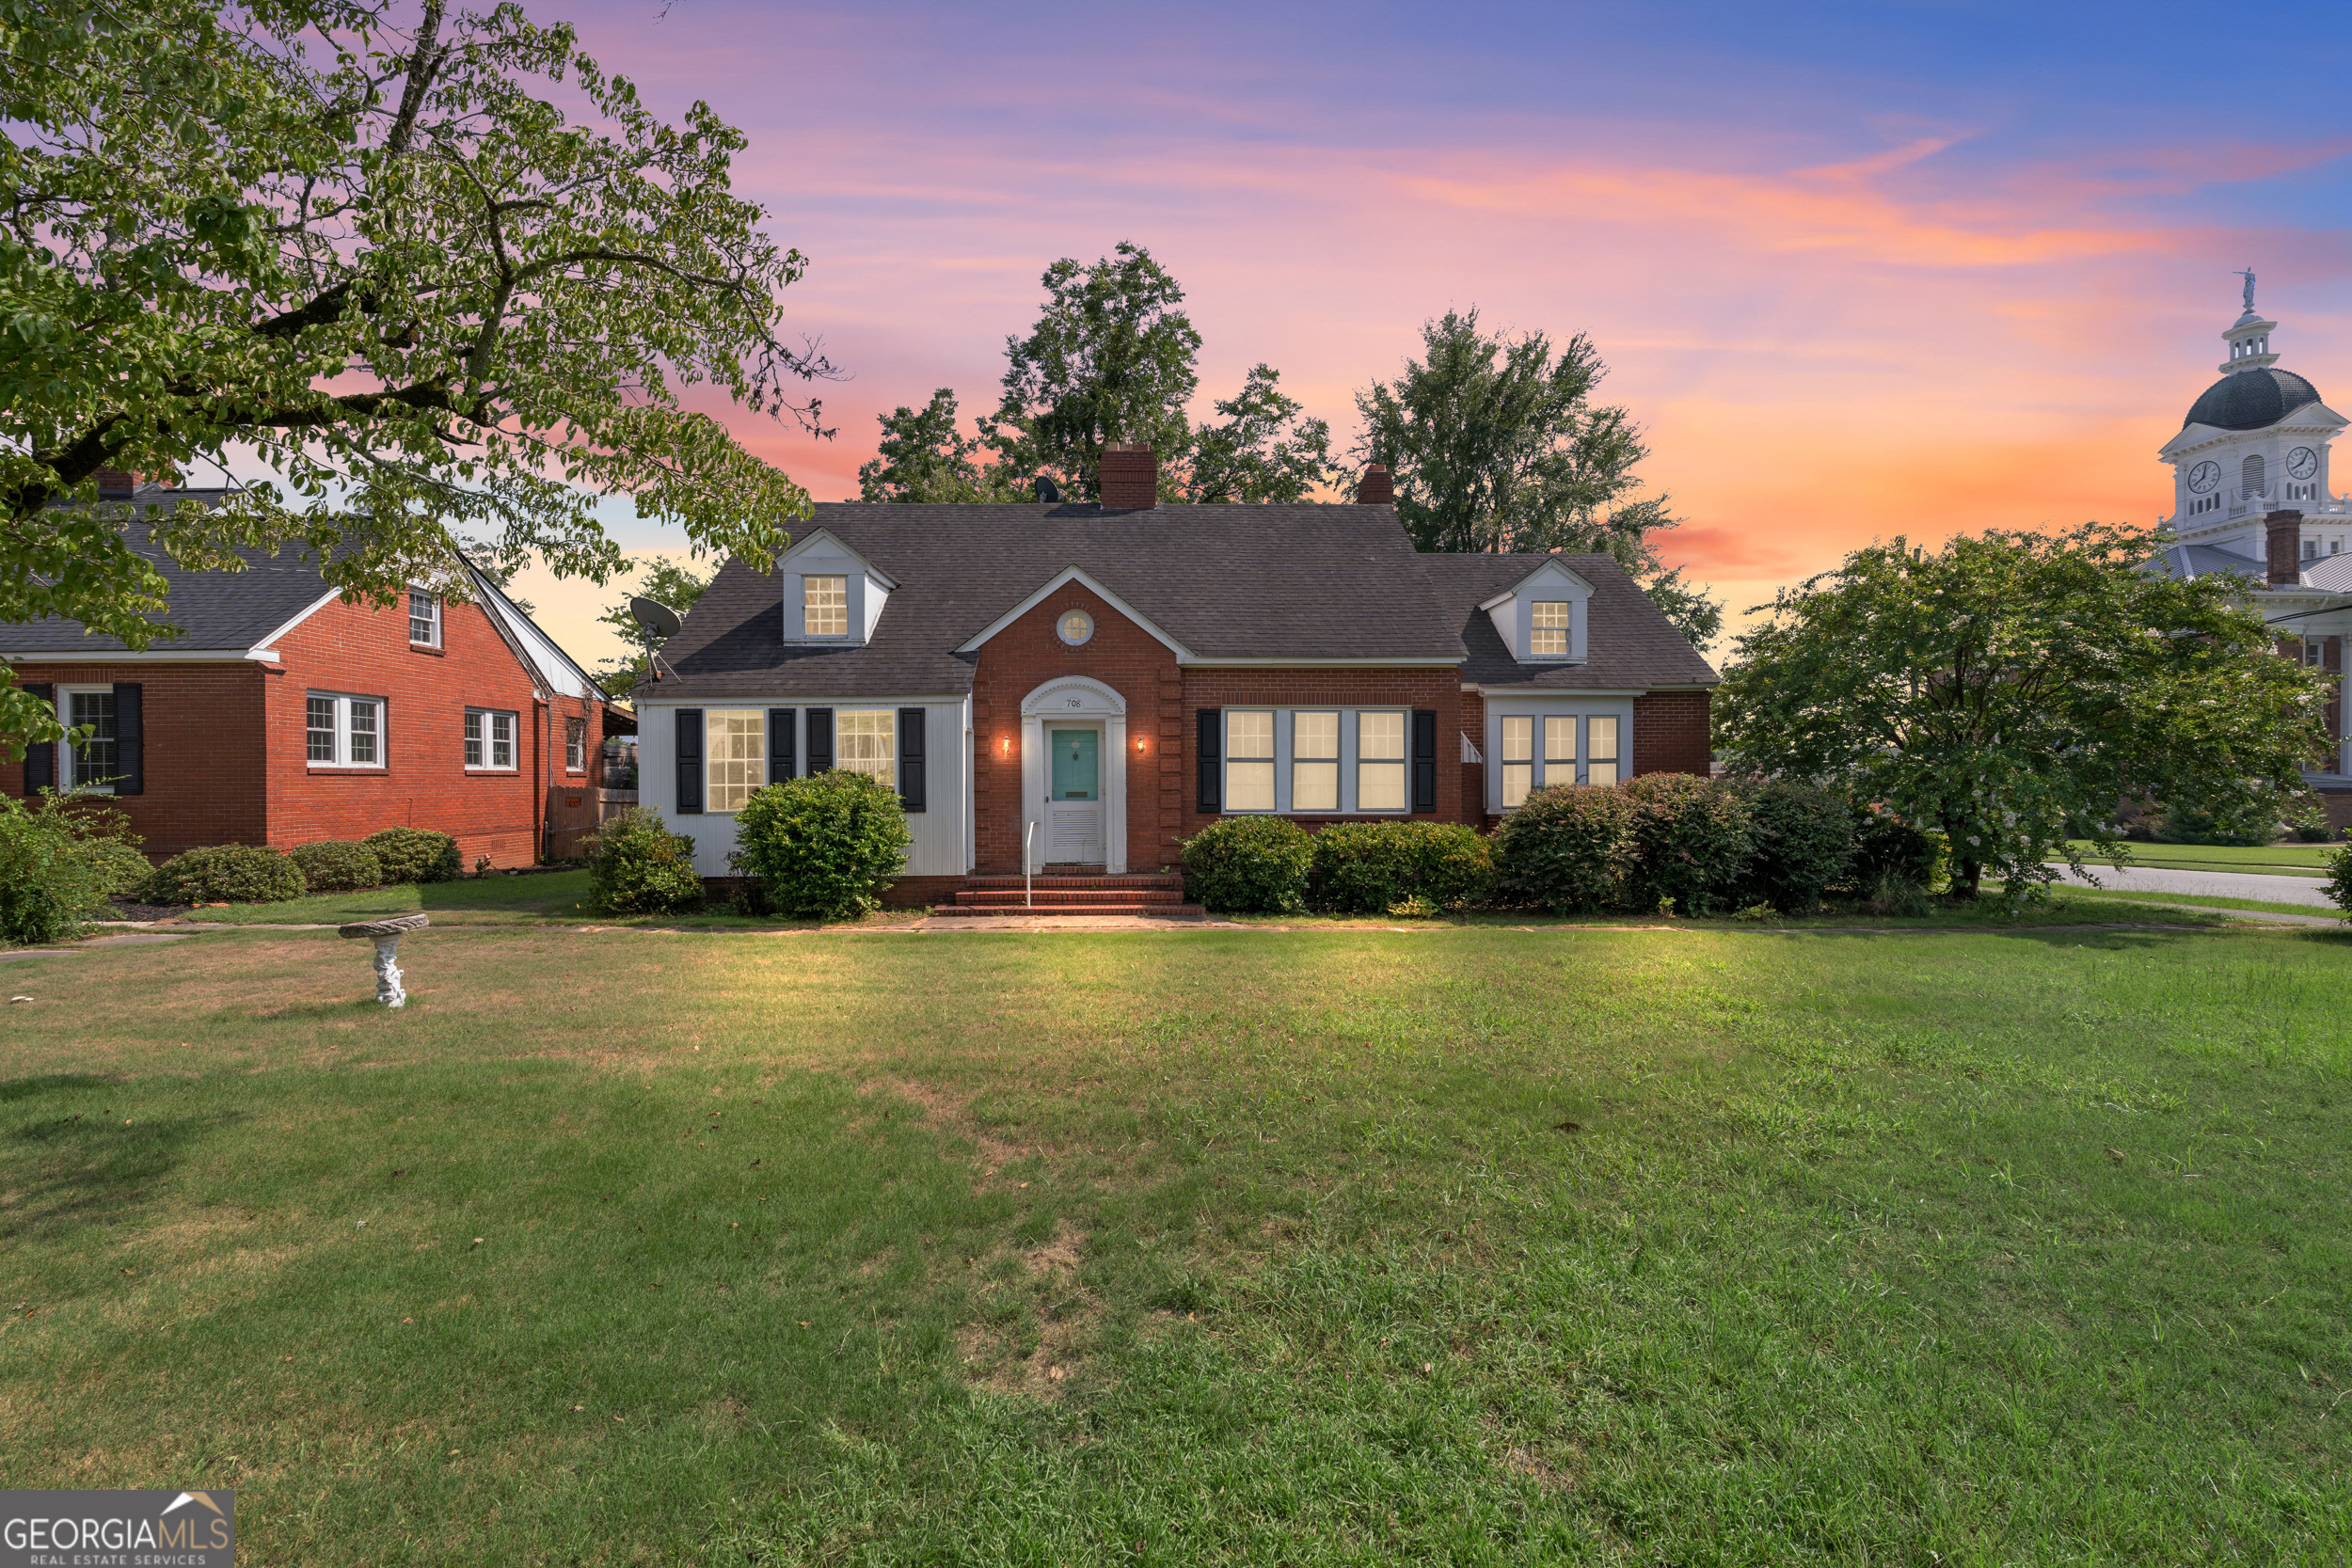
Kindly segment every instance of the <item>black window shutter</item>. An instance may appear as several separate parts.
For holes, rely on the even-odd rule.
[[[903,811],[921,814],[927,810],[927,789],[924,742],[927,710],[920,706],[898,709],[898,786]]]
[[[144,783],[143,750],[143,685],[138,683],[114,683],[113,689],[117,725],[117,758],[114,792],[119,796],[142,794]]]
[[[1219,780],[1221,709],[1203,708],[1197,711],[1197,780],[1198,810],[1203,814],[1217,814],[1220,810]]]
[[[805,710],[807,769],[811,775],[832,770],[834,767],[834,709],[813,707]]]
[[[796,777],[795,708],[772,708],[768,710],[768,724],[770,743],[769,783],[775,784]]]
[[[697,815],[703,813],[704,798],[703,744],[704,738],[704,713],[701,709],[682,708],[675,711],[676,796],[675,813],[678,815]]]
[[[24,756],[24,795],[30,800],[41,787],[55,787],[56,750],[53,741],[27,745]],[[54,686],[46,683],[28,683],[23,688],[27,694],[41,702],[55,705]]]
[[[1417,813],[1436,812],[1437,806],[1438,716],[1436,710],[1413,710],[1413,811]]]

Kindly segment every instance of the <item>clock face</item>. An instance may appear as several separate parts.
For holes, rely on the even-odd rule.
[[[2197,464],[2189,472],[2186,482],[2188,489],[2194,493],[2201,495],[2212,491],[2219,482],[2221,471],[2219,466],[2212,461],[2203,461]]]
[[[2298,447],[2292,450],[2287,456],[2286,465],[2289,475],[2299,480],[2311,478],[2315,472],[2318,465],[2317,455],[2312,448]]]

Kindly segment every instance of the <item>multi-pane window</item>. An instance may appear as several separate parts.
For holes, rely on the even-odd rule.
[[[2302,661],[2307,667],[2316,669],[2325,668],[2325,641],[2319,639],[2312,638],[2302,641]]]
[[[570,718],[565,721],[565,764],[567,771],[583,772],[586,768],[586,720],[579,718]]]
[[[1232,812],[1269,812],[1275,809],[1275,717],[1272,711],[1230,711],[1226,717],[1227,752],[1225,810]]]
[[[1340,804],[1340,715],[1334,711],[1299,711],[1293,716],[1292,810],[1297,812],[1337,812]]]
[[[1524,802],[1533,786],[1533,719],[1525,716],[1504,716],[1501,720],[1502,805],[1504,810],[1515,809]]]
[[[306,755],[309,764],[324,767],[382,768],[385,764],[385,704],[381,698],[314,692],[305,695]]]
[[[469,708],[464,713],[463,742],[464,767],[509,771],[516,768],[516,741],[518,717],[514,712]]]
[[[803,579],[803,619],[804,636],[847,636],[849,629],[847,584],[846,576],[804,576]]]
[[[766,713],[761,709],[714,709],[706,710],[706,811],[727,814],[739,810],[751,794],[765,784],[767,762]]]
[[[1597,786],[1619,783],[1619,719],[1614,716],[1593,716],[1587,720],[1587,782]]]
[[[1403,811],[1406,808],[1406,717],[1405,713],[1366,711],[1359,715],[1357,809],[1360,811]]]
[[[896,790],[896,712],[890,709],[866,710],[842,709],[835,713],[835,766],[838,769],[865,774],[885,787]]]
[[[71,786],[76,788],[110,788],[117,774],[118,742],[116,700],[111,689],[68,691],[65,695],[63,721],[74,734],[71,743],[72,768]]]
[[[1543,778],[1547,785],[1574,784],[1577,779],[1578,747],[1578,720],[1573,716],[1548,716],[1543,721]]]
[[[438,595],[412,588],[408,593],[409,641],[413,644],[437,647],[441,645],[441,604]]]
[[[1532,606],[1530,657],[1567,658],[1570,655],[1571,608],[1568,601],[1534,601]]]

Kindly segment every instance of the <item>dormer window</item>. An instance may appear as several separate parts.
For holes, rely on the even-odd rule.
[[[1533,602],[1530,636],[1530,657],[1535,658],[1567,658],[1570,654],[1571,607],[1567,600],[1538,601]]]
[[[803,580],[803,634],[810,637],[846,637],[849,632],[849,612],[847,580],[845,576],[804,576]]]

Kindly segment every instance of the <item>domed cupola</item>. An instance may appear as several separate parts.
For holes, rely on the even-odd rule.
[[[2227,374],[2208,388],[2191,405],[2183,425],[2201,424],[2233,432],[2251,431],[2273,425],[2299,407],[2323,401],[2321,395],[2307,378],[2265,364]]]

